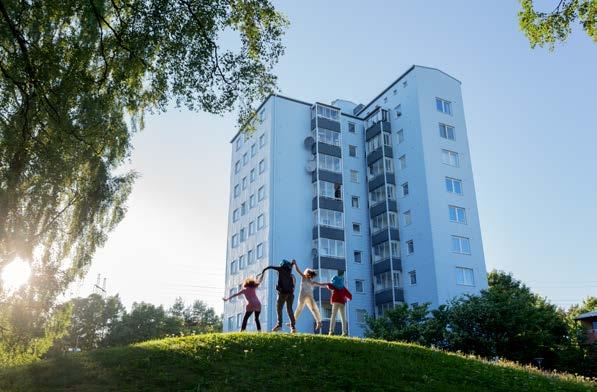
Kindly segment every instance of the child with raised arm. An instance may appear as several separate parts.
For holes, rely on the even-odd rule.
[[[339,311],[340,317],[342,324],[342,336],[347,336],[347,325],[345,305],[348,300],[352,300],[352,295],[346,287],[344,287],[344,279],[339,276],[334,276],[331,283],[327,283],[327,288],[332,291],[331,302],[332,306],[332,310],[328,334],[332,336],[334,329],[336,320],[336,316]]]
[[[257,288],[261,282],[260,278],[255,279],[250,277],[245,279],[243,286],[243,289],[227,298],[225,296],[222,300],[227,301],[241,294],[245,296],[246,304],[246,310],[242,321],[241,332],[245,331],[248,320],[253,312],[255,313],[255,323],[258,332],[261,332],[261,325],[259,319],[261,308],[261,304],[257,296],[256,291]]]
[[[285,304],[286,306],[287,313],[290,320],[291,328],[292,333],[296,332],[294,315],[293,313],[292,306],[294,299],[294,290],[295,284],[294,277],[292,274],[292,263],[287,260],[283,260],[279,267],[271,266],[266,267],[262,272],[262,276],[267,269],[275,269],[278,273],[278,280],[276,288],[278,293],[277,302],[277,323],[272,330],[274,333],[282,328],[282,309]]]
[[[301,277],[301,285],[298,303],[294,315],[295,320],[297,320],[305,305],[310,310],[316,322],[316,330],[320,329],[322,325],[320,312],[316,302],[313,296],[313,290],[315,286],[326,287],[326,284],[320,283],[313,280],[317,276],[317,272],[312,269],[308,268],[301,272],[295,260],[291,260],[297,272]]]

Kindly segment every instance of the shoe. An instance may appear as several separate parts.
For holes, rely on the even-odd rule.
[[[348,336],[347,333],[342,333],[342,335],[340,336],[347,337]]]
[[[290,331],[292,333],[296,333],[297,331],[295,327],[292,327]]]
[[[320,330],[322,328],[322,324],[321,322],[317,322],[315,329],[316,330]]]
[[[280,325],[276,325],[272,330],[272,332],[276,332],[280,330],[281,328],[281,326]]]

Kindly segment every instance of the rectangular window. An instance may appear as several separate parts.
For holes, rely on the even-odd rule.
[[[258,189],[258,200],[261,201],[265,198],[265,190],[264,186],[263,186]]]
[[[356,124],[351,122],[348,122],[348,131],[351,133],[356,133]]]
[[[235,288],[231,288],[230,290],[229,288],[229,298],[233,295],[234,295],[236,291]],[[230,299],[230,302],[235,302],[236,298],[237,297]]]
[[[321,169],[333,172],[340,173],[342,172],[341,159],[337,157],[320,153],[318,156],[318,167]]]
[[[385,164],[385,169],[387,173],[392,173],[394,172],[394,168],[393,161],[391,158],[384,158]]]
[[[263,135],[260,135],[259,140],[259,146],[262,147],[265,145],[265,134],[261,134]]]
[[[240,233],[239,231],[240,241],[241,243],[245,241],[246,239],[246,232],[245,228],[241,228]]]
[[[452,114],[451,102],[444,100],[440,98],[436,98],[436,109],[441,112],[449,115],[453,115]]]
[[[402,155],[399,159],[399,166],[401,170],[405,169],[406,167],[406,155]]]
[[[260,259],[264,257],[264,247],[263,243],[261,243],[257,245],[256,249],[257,259]]]
[[[402,214],[403,216],[403,222],[404,226],[407,226],[411,224],[412,223],[412,219],[411,212],[409,209]]]
[[[358,223],[353,222],[352,225],[353,232],[356,234],[361,234],[361,225]]]
[[[364,293],[364,280],[355,280],[355,292],[358,293]]]
[[[408,182],[406,182],[401,185],[401,197],[405,197],[405,196],[409,195],[409,187]]]
[[[240,215],[240,211],[238,208],[233,211],[233,222],[235,222],[239,219]]]
[[[360,251],[354,251],[353,254],[354,262],[357,263],[362,263],[362,252]]]
[[[368,166],[368,176],[370,180],[379,175],[383,174],[384,172],[384,162],[382,159],[378,159],[378,160]]]
[[[318,243],[318,240],[313,240],[314,246],[318,249],[320,256],[328,257],[345,258],[344,249],[344,241],[325,238],[320,238]]]
[[[313,182],[313,196],[317,195],[318,185],[319,183],[319,196],[330,198],[338,199],[342,199],[342,188],[341,184],[324,181]]]
[[[321,105],[317,105],[317,115],[321,117],[327,118],[336,121],[340,120],[339,119],[339,111],[340,110]]]
[[[250,195],[249,202],[249,208],[254,208],[256,204],[256,198],[254,194],[252,195]]]
[[[457,236],[453,236],[451,237],[452,241],[452,251],[453,253],[464,254],[470,255],[471,253],[470,241],[469,238]]]
[[[236,260],[233,260],[230,265],[230,274],[236,274],[238,270],[238,265]]]
[[[401,288],[402,286],[402,279],[401,272],[399,271],[394,271],[393,274],[393,283],[395,288]]]
[[[317,135],[317,140],[320,142],[336,146],[340,146],[340,133],[336,132],[323,128],[318,128]]]
[[[251,157],[254,157],[256,155],[257,151],[257,145],[255,144],[254,143],[251,147]]]
[[[255,253],[252,249],[248,251],[247,260],[247,261],[249,265],[254,263],[255,261]]]
[[[352,157],[356,157],[357,155],[357,147],[353,145],[349,145],[349,156]]]
[[[262,159],[259,163],[259,172],[260,174],[264,172],[265,170],[265,161],[263,160]]]
[[[245,166],[249,161],[249,157],[248,153],[244,153],[243,156],[243,166]]]
[[[385,290],[391,289],[392,287],[392,276],[390,271],[388,271],[375,275],[375,281],[374,288],[376,293]]]
[[[252,220],[249,224],[249,236],[255,234],[256,230],[255,222],[253,221]]]
[[[453,151],[442,149],[442,162],[445,164],[456,167],[459,167],[459,157],[458,153]]]
[[[440,137],[441,137],[448,140],[455,140],[454,127],[445,124],[439,123],[439,127]]]
[[[319,224],[326,227],[343,228],[343,213],[338,211],[331,210],[325,209],[321,209],[313,211],[314,218],[313,222],[317,222],[317,215],[319,211]]]
[[[351,199],[351,206],[354,208],[359,208],[359,197],[355,196],[352,196]]]
[[[239,239],[238,234],[234,234],[231,238],[231,247],[234,248],[238,246],[239,244]]]
[[[257,229],[259,230],[263,228],[264,228],[265,223],[265,219],[263,214],[261,215],[259,215],[257,219]]]
[[[392,212],[383,213],[371,218],[371,229],[372,233],[376,233],[389,227],[395,228],[397,227],[396,220],[396,213]]]
[[[465,209],[460,207],[454,206],[449,206],[449,218],[451,222],[461,223],[462,224],[466,224],[467,222]]]
[[[366,146],[366,153],[370,153],[376,150],[381,147],[381,137],[379,134],[368,140]]]
[[[355,313],[356,317],[356,322],[360,324],[365,324],[366,322],[367,311],[364,309],[356,309]]]
[[[241,203],[241,216],[244,216],[246,214],[247,210],[246,202],[242,202],[244,203]]]
[[[236,148],[237,152],[241,147],[242,145],[242,138],[240,134],[239,134],[237,139],[236,142]]]
[[[410,285],[416,285],[417,281],[416,270],[411,270],[413,271],[408,272]]]
[[[459,195],[463,195],[462,186],[462,182],[461,180],[448,177],[445,178],[445,183],[447,192],[452,193]]]
[[[396,118],[400,118],[402,114],[401,104],[400,104],[395,107]]]
[[[384,131],[383,135],[384,145],[388,147],[391,147],[392,145],[391,138],[391,134],[389,133],[385,133]]]
[[[414,241],[412,240],[410,240],[406,242],[407,250],[407,254],[409,255],[413,254],[415,250],[414,247]]]
[[[350,176],[351,182],[356,183],[360,182],[359,181],[358,176],[358,171],[354,170],[350,170]]]
[[[242,186],[242,189],[245,190],[247,186],[247,177],[243,177],[241,182]]]
[[[241,270],[246,268],[246,260],[244,255],[241,255],[239,258],[239,269]]]
[[[250,181],[251,183],[255,181],[256,179],[256,171],[255,169],[251,169],[250,174]]]
[[[372,262],[375,263],[386,259],[391,257],[400,257],[400,254],[398,250],[398,241],[386,241],[372,247]]]
[[[397,133],[398,142],[399,144],[403,142],[404,140],[404,133],[403,129],[400,129]]]
[[[240,172],[241,166],[241,162],[240,160],[235,163],[235,174],[238,174]]]
[[[474,273],[473,269],[469,268],[461,267],[456,267],[456,282],[460,285],[475,286]]]

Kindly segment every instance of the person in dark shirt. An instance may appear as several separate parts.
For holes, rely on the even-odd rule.
[[[293,263],[287,260],[283,260],[278,267],[272,266],[266,267],[261,274],[262,276],[266,270],[271,269],[278,271],[278,280],[276,288],[278,293],[277,300],[277,325],[271,330],[274,332],[280,330],[282,327],[282,309],[285,303],[288,316],[290,320],[291,330],[292,333],[296,332],[293,308],[295,282],[292,273],[292,269]]]

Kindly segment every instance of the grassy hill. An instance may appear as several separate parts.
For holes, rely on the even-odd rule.
[[[266,390],[283,391],[324,391],[347,390],[370,391],[385,390],[422,391],[597,391],[597,385],[567,376],[546,375],[534,370],[513,366],[489,364],[479,360],[400,343],[299,334],[246,334],[215,334],[151,341],[135,345],[72,355],[58,360],[44,361],[18,368],[0,370],[0,391],[203,391],[207,390],[256,391]]]

